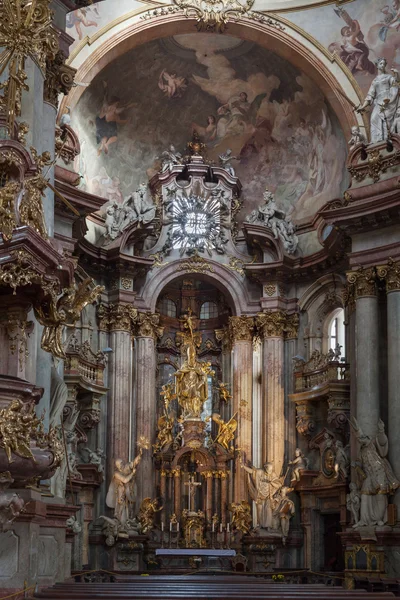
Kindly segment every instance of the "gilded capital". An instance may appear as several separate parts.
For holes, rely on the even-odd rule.
[[[357,270],[346,273],[348,283],[350,287],[347,294],[354,295],[355,299],[368,296],[376,296],[376,271],[374,267],[369,267],[367,268],[361,267]]]
[[[136,336],[141,337],[150,337],[155,340],[163,335],[164,328],[159,326],[160,315],[156,313],[147,312],[145,313],[138,313],[138,316],[136,332]]]
[[[232,341],[252,341],[253,336],[254,324],[254,318],[249,316],[233,316],[229,318],[229,329]]]
[[[384,280],[386,284],[386,288],[387,292],[396,291],[400,291],[400,264],[398,261],[397,263],[391,258],[389,258],[388,263],[377,267],[377,274],[379,279]]]
[[[73,86],[76,70],[73,68],[65,64],[67,57],[61,49],[56,54],[46,58],[46,75],[44,83],[44,100],[57,107],[58,105],[58,97],[60,93],[67,95]]]
[[[299,317],[297,313],[288,315],[285,311],[267,311],[269,312],[259,313],[256,318],[256,326],[261,336],[265,339],[271,337],[286,337],[290,339],[297,338],[298,330]]]
[[[99,320],[99,329],[105,331],[118,331],[118,330],[130,332],[132,331],[133,325],[138,319],[138,310],[129,304],[111,304],[107,306],[103,304],[100,304],[97,311],[97,315]]]

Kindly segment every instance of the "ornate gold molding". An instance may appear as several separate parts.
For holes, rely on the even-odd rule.
[[[353,295],[356,301],[359,297],[376,296],[377,291],[376,288],[376,271],[374,267],[369,267],[367,268],[361,267],[356,271],[351,271],[346,274],[348,285],[350,288],[346,294],[345,301],[349,301],[350,297]]]
[[[235,0],[234,3],[229,0],[173,0],[175,5],[184,11],[186,18],[196,18],[198,31],[216,31],[222,33],[225,29],[229,20],[237,20],[241,17],[246,15],[251,9],[255,0]]]
[[[178,271],[183,271],[189,273],[197,273],[214,272],[213,266],[204,258],[198,255],[194,255],[178,265]]]
[[[221,347],[223,352],[228,352],[230,351],[232,347],[232,343],[231,332],[229,327],[225,327],[214,331],[216,339],[216,340],[221,343]]]
[[[141,337],[150,337],[155,340],[163,335],[164,328],[159,326],[160,315],[156,313],[147,312],[145,313],[138,313],[138,318],[137,325],[136,336]]]
[[[229,317],[229,330],[232,342],[239,341],[252,341],[253,336],[254,324],[254,318],[250,316],[233,316]]]
[[[379,279],[385,281],[386,287],[387,292],[396,291],[400,291],[400,262],[396,262],[391,258],[389,258],[388,263],[377,267],[377,275]]]
[[[298,329],[299,317],[297,313],[288,315],[285,311],[268,311],[263,313],[259,313],[256,318],[256,327],[264,339],[271,337],[286,337],[290,339],[296,338],[298,334]]]
[[[30,89],[26,83],[25,62],[28,57],[37,63],[44,72],[47,60],[53,60],[59,49],[57,34],[52,27],[52,12],[50,8],[51,0],[2,0],[2,17],[0,21],[0,46],[2,50],[0,57],[0,69],[2,73],[8,66],[8,77],[0,86],[3,94],[0,98],[0,109],[6,113],[8,133],[12,137],[14,133],[15,120],[21,113],[21,99],[22,91]]]
[[[132,333],[134,324],[138,321],[138,311],[130,304],[112,304],[108,305],[100,304],[98,307],[97,314],[99,321],[99,329],[105,331],[124,331]]]
[[[67,95],[73,86],[76,69],[73,68],[65,64],[67,57],[60,49],[54,56],[49,57],[46,61],[46,75],[44,83],[44,100],[56,107],[58,106],[58,95],[61,93]]]

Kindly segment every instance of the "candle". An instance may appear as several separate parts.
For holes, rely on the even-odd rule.
[[[164,523],[162,520],[161,525],[161,530],[163,533],[164,529]]]
[[[215,525],[213,521],[212,523],[212,533],[214,533],[215,527]]]
[[[220,524],[220,532],[221,534],[223,530],[223,526],[221,522]]]
[[[172,523],[170,520],[170,532],[172,532]]]
[[[230,530],[230,525],[228,522],[227,527],[227,531],[229,534]]]
[[[177,531],[179,531],[180,526],[178,521],[177,523]]]

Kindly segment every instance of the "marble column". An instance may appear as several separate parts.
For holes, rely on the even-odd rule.
[[[181,509],[181,471],[179,466],[172,471],[174,479],[174,512],[179,521]]]
[[[136,441],[143,435],[152,445],[155,441],[156,423],[156,368],[157,364],[156,355],[156,339],[162,335],[162,330],[159,326],[159,315],[151,313],[138,313],[138,319],[135,340],[136,366]],[[139,506],[142,500],[147,497],[155,498],[155,479],[151,449],[145,451],[136,477]]]
[[[263,355],[262,359],[263,365],[263,416],[262,420],[263,426],[263,449],[265,461],[273,463],[275,473],[279,476],[281,474],[284,457],[285,429],[284,400],[284,331],[286,320],[286,313],[281,311],[260,313],[256,320],[257,327],[263,339]]]
[[[389,461],[398,479],[400,480],[400,414],[399,403],[400,377],[400,292],[400,262],[396,263],[390,259],[387,265],[378,267],[377,271],[380,278],[386,281],[387,303],[387,342],[388,364],[388,428],[389,450]],[[394,502],[397,506],[397,510],[398,520],[400,520],[400,490],[397,490],[394,498]]]
[[[238,425],[238,431],[235,445],[240,449],[244,460],[250,465],[252,461],[252,366],[253,359],[252,354],[253,350],[252,345],[254,322],[253,317],[245,316],[235,316],[229,318],[229,327],[233,351],[232,360],[233,364],[232,405],[232,415],[237,413]],[[244,470],[240,468],[240,461],[239,457],[236,461],[236,467],[233,491],[233,498],[236,503],[249,498]]]
[[[107,441],[107,454],[108,460],[107,469],[110,477],[113,472],[115,459],[120,458],[127,461],[129,457],[129,428],[131,408],[131,397],[132,391],[130,383],[131,379],[130,373],[131,369],[132,328],[137,316],[137,311],[129,304],[112,304],[108,306],[101,305],[98,311],[100,331],[110,331],[109,344],[113,351],[109,354],[108,375],[108,387],[109,387],[107,412],[108,416]]]
[[[379,394],[379,354],[378,341],[379,337],[378,316],[378,302],[375,278],[375,269],[371,267],[367,269],[362,268],[358,270],[347,273],[347,279],[351,289],[351,293],[355,299],[356,305],[356,315],[355,319],[356,335],[356,382],[357,387],[356,396],[356,418],[364,434],[372,437],[376,435],[378,421],[380,417]]]
[[[253,413],[253,424],[252,447],[252,465],[258,468],[262,467],[262,434],[263,430],[262,411],[262,343],[260,337],[256,336],[253,341],[253,387],[252,391],[253,395],[253,401],[252,405]]]
[[[51,159],[54,160],[55,148],[55,130],[57,111],[55,106],[48,102],[43,102],[43,128],[42,133],[43,137],[42,144],[43,149],[51,153]],[[54,192],[47,186],[43,200],[43,210],[48,234],[50,237],[54,235]],[[46,176],[52,186],[54,186],[54,165],[50,169],[46,169]]]

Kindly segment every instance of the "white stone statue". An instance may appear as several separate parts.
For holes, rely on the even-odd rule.
[[[172,169],[176,165],[181,165],[183,160],[182,155],[176,151],[175,147],[171,144],[167,150],[163,151],[160,157],[157,157],[162,160],[161,172],[163,173],[168,171]]]
[[[231,163],[232,160],[238,160],[236,156],[232,156],[232,151],[229,147],[224,154],[219,155],[219,158],[220,164],[231,176],[236,177],[234,168]]]
[[[248,474],[247,482],[251,498],[256,503],[257,513],[257,526],[267,529],[273,529],[273,511],[275,507],[274,496],[277,490],[281,488],[283,483],[273,470],[273,463],[267,462],[263,468],[248,467],[242,463],[241,466]]]
[[[351,150],[353,150],[357,145],[362,144],[367,144],[367,139],[364,133],[362,133],[359,126],[354,126],[351,128],[351,132],[352,136],[348,142],[350,151]]]
[[[79,415],[79,410],[76,404],[71,406],[71,410],[68,416],[64,422],[64,435],[66,446],[66,453],[63,458],[60,465],[55,474],[51,479],[51,491],[56,497],[64,498],[65,494],[67,479],[70,473],[71,478],[82,479],[82,475],[77,470],[76,445],[77,447],[77,434],[75,430],[75,426]]]
[[[133,224],[137,223],[147,225],[155,218],[156,211],[156,207],[148,197],[148,185],[142,182],[135,192],[126,198],[122,204],[115,202],[108,206],[106,210],[105,222],[106,232],[106,238],[109,240],[114,240],[128,227]]]
[[[100,474],[104,472],[103,458],[104,460],[105,455],[102,449],[97,447],[96,451],[91,450],[90,448],[86,447],[87,448],[83,448],[88,452],[89,463],[97,466],[97,470]]]
[[[295,232],[295,226],[282,209],[278,209],[274,196],[267,188],[263,194],[264,204],[255,209],[246,217],[245,221],[251,223],[260,224],[270,229],[275,239],[280,239],[287,254],[294,254],[298,245],[298,237]]]
[[[53,364],[51,368],[50,395],[50,417],[49,422],[50,426],[55,427],[60,426],[64,408],[68,398],[68,388],[64,380],[59,374],[54,364]]]
[[[300,471],[308,468],[308,459],[304,455],[300,448],[295,449],[295,456],[293,460],[288,463],[291,467],[292,465],[291,481],[300,481]]]
[[[8,488],[14,481],[9,471],[0,473],[0,533],[9,529],[14,520],[18,517],[20,513],[25,511],[24,505],[25,503],[23,499],[14,491],[6,491]]]
[[[386,73],[387,62],[385,58],[378,58],[377,63],[378,74],[373,80],[364,102],[357,110],[357,112],[363,112],[368,106],[372,107],[370,118],[371,138],[371,143],[375,143],[387,139],[389,131],[392,131],[395,116],[399,103],[399,75],[397,70],[391,69],[391,74]]]
[[[67,527],[72,530],[73,533],[76,534],[80,533],[82,531],[82,527],[80,523],[77,520],[75,516],[71,516],[67,519],[66,523]]]
[[[384,430],[384,423],[379,420],[377,436],[373,439],[363,433],[355,418],[351,422],[360,445],[359,458],[359,463],[356,467],[356,471],[361,481],[361,493],[360,520],[352,526],[356,528],[367,526],[383,526],[387,521],[387,515],[388,495],[393,493],[400,485],[386,457],[388,453],[388,440]]]
[[[359,490],[355,482],[351,482],[349,486],[350,490],[349,494],[347,494],[346,499],[346,505],[347,509],[351,512],[352,518],[352,524],[358,523],[360,519],[360,510],[361,498]]]
[[[335,478],[337,479],[341,476],[345,481],[348,477],[348,470],[350,462],[348,454],[349,447],[347,445],[344,449],[343,444],[340,440],[337,440],[335,444],[335,460],[334,464]]]
[[[115,459],[115,469],[112,480],[110,484],[106,498],[106,502],[107,506],[114,509],[114,516],[120,523],[123,529],[126,527],[127,522],[131,517],[134,500],[134,479],[136,471],[142,457],[142,448],[136,458],[132,462],[126,463],[121,459]]]
[[[287,493],[293,491],[293,489],[283,485],[275,495],[274,499],[275,503],[274,516],[279,525],[279,527],[282,533],[282,540],[284,545],[289,532],[290,520],[295,513],[295,507],[294,503],[291,499],[287,497]]]

